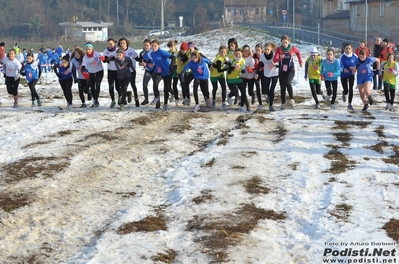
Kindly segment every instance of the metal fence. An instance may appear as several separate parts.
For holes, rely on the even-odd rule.
[[[329,46],[333,45],[332,41],[334,40],[334,46],[339,47],[341,46],[343,42],[349,42],[355,47],[358,45],[359,41],[363,39],[363,38],[335,31],[327,30],[316,27],[307,26],[298,24],[293,25],[292,23],[274,22],[261,22],[247,23],[244,22],[240,23],[236,23],[235,26],[239,26],[252,28],[266,31],[275,34],[279,35],[283,35],[290,31],[293,31],[294,27],[299,30],[308,32],[311,34],[296,34],[295,37],[296,40]]]

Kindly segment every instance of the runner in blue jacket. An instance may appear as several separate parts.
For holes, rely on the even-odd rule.
[[[175,65],[176,57],[168,52],[159,48],[159,40],[155,39],[151,41],[151,45],[152,51],[151,55],[154,65],[153,86],[155,98],[153,101],[156,103],[156,108],[160,108],[159,88],[158,87],[161,80],[163,80],[164,86],[164,104],[163,109],[166,110],[168,109],[168,103],[169,93],[168,91],[171,84],[172,75],[175,70],[173,65]]]
[[[337,90],[338,84],[337,80],[340,75],[341,71],[340,64],[338,60],[334,57],[334,52],[332,49],[328,49],[326,53],[326,59],[323,59],[321,66],[321,80],[325,80],[325,84],[327,91],[326,101],[328,101],[332,93],[331,108],[335,110],[335,101],[337,94]]]
[[[194,79],[193,93],[194,95],[196,106],[192,111],[197,112],[200,108],[198,96],[198,87],[199,85],[204,96],[206,103],[207,107],[212,107],[212,103],[209,97],[209,83],[210,73],[208,67],[211,63],[209,59],[202,57],[200,53],[195,50],[191,55],[191,61],[184,67],[183,71],[188,71],[189,69],[193,73]]]

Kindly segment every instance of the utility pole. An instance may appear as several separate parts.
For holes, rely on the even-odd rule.
[[[164,0],[161,0],[161,36],[163,35],[164,29]]]
[[[118,0],[116,0],[116,4],[117,14],[117,26],[119,26],[119,7]]]
[[[295,39],[295,0],[293,0],[293,12],[292,10],[293,14],[293,23],[292,21],[293,25],[293,42]]]
[[[367,36],[368,38],[367,34],[368,36],[367,32],[368,34],[367,30],[368,32],[368,2],[369,1],[365,0],[365,42],[368,43]]]

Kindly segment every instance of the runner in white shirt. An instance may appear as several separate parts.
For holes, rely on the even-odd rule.
[[[111,108],[114,108],[116,104],[115,99],[115,95],[114,90],[115,88],[118,94],[118,98],[121,96],[118,78],[117,77],[117,69],[115,64],[115,60],[116,56],[117,46],[116,47],[117,40],[113,38],[109,38],[107,41],[107,47],[104,51],[103,54],[105,58],[104,62],[108,63],[107,68],[107,72],[109,89],[109,93],[112,101],[111,102]]]
[[[101,53],[94,51],[92,43],[85,43],[85,48],[86,52],[82,62],[82,66],[81,69],[83,73],[87,67],[90,76],[89,77],[88,85],[91,91],[93,98],[93,103],[92,107],[99,107],[99,104],[98,100],[100,92],[101,83],[103,78],[104,72],[102,62],[105,61],[105,57],[101,55]]]

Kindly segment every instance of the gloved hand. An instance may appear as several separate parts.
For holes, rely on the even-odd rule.
[[[88,72],[83,72],[82,75],[83,75],[85,79],[89,79],[90,75]]]
[[[325,79],[325,77],[323,73],[321,76],[321,80],[324,81]]]

